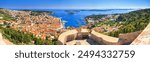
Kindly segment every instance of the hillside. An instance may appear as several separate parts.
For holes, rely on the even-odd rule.
[[[100,19],[104,19],[104,20],[95,24],[93,24],[92,28],[96,30],[101,33],[111,36],[117,37],[120,35],[118,34],[125,33],[129,33],[139,31],[144,30],[145,27],[149,24],[150,20],[150,9],[140,9],[142,10],[138,10],[123,14],[116,14],[118,15],[114,14],[109,17],[110,18],[103,17]],[[89,18],[95,20],[95,18],[93,17]],[[114,18],[115,17],[117,18]]]
[[[0,30],[4,38],[5,38],[12,42],[12,43],[20,45],[21,44],[29,44],[27,45],[31,44],[40,45],[46,44],[44,45],[50,45],[56,43],[52,40],[56,40],[55,39],[59,33],[56,32],[63,28],[62,23],[61,25],[61,20],[58,18],[51,16],[49,16],[49,13],[44,11],[45,12],[39,11],[24,11],[14,10],[4,9],[0,9]]]

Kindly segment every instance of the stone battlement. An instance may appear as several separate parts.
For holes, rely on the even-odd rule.
[[[85,29],[77,29],[79,30],[73,29],[75,30],[70,30],[63,33],[59,36],[57,43],[59,45],[69,45],[67,44],[72,45],[90,45],[90,43],[88,43],[89,41],[90,38],[90,42],[95,42],[99,44],[101,44],[114,45],[118,43],[119,39],[119,38],[109,36],[102,34],[99,33],[93,30]]]

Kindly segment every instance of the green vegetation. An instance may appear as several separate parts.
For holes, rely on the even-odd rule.
[[[92,19],[96,20],[100,19],[105,16],[107,15],[89,15],[91,16],[87,16],[86,19],[92,18]]]
[[[92,26],[94,27],[98,27],[103,25],[110,26],[117,26],[119,23],[118,22],[113,20],[114,21],[105,21],[98,23]]]
[[[4,37],[15,44],[19,45],[23,44],[21,45],[25,44],[32,45],[32,44],[39,45],[52,45],[56,42],[55,41],[47,40],[49,39],[43,40],[40,38],[35,37],[33,34],[25,32],[23,32],[9,28],[6,28],[0,27],[2,33]]]
[[[44,40],[39,37],[37,37],[32,34],[27,32],[23,32],[19,30],[16,30],[12,28],[10,28],[10,23],[3,22],[5,23],[0,25],[0,30],[4,38],[8,39],[10,41],[15,44],[20,45],[25,45],[23,44],[32,45],[54,45],[56,40],[50,40],[47,38]],[[3,9],[0,8],[0,20],[8,21],[13,20],[14,22],[15,18],[11,17],[11,15],[9,15],[9,10]],[[32,11],[32,13],[30,14],[34,15],[43,14],[47,12],[42,13],[44,12],[43,11]]]
[[[118,20],[112,21],[107,21],[101,22],[97,24],[94,25],[93,28],[96,27],[105,26],[103,25],[111,27],[113,26],[118,27],[121,27],[116,31],[115,31],[104,33],[105,34],[110,36],[119,37],[117,36],[121,33],[127,33],[139,31],[143,30],[149,23],[150,21],[150,9],[143,9],[141,10],[133,11],[129,13],[124,14],[120,14],[120,16],[116,19]]]
[[[13,20],[15,19],[8,14],[7,13],[9,12],[5,11],[3,10],[5,9],[0,9],[0,19],[10,21],[8,20]]]

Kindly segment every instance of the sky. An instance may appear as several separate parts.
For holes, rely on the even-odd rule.
[[[16,9],[106,9],[121,8],[150,8],[150,0],[0,0],[0,8]]]

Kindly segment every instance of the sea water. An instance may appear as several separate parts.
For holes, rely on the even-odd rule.
[[[53,12],[55,12],[51,15],[59,18],[61,18],[61,19],[65,24],[64,23],[65,27],[73,27],[78,28],[78,27],[86,25],[85,17],[91,15],[102,15],[107,14],[105,15],[110,14],[116,14],[127,13],[131,11],[133,11],[133,9],[112,9],[108,10],[80,10],[73,12],[75,13],[70,13],[65,10],[48,10]]]

